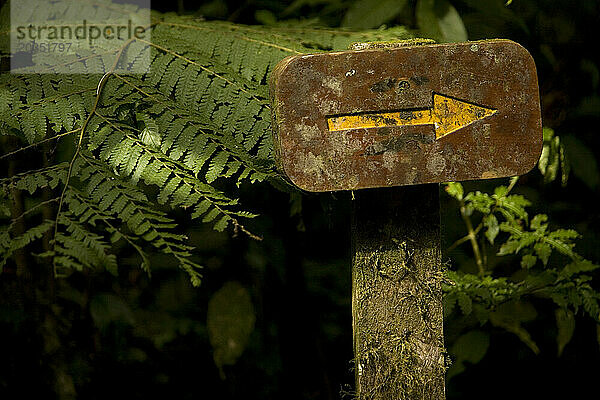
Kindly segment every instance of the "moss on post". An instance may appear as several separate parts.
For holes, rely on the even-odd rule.
[[[444,399],[445,354],[443,336],[439,200],[437,183],[410,187],[363,190],[356,194],[352,225],[353,245],[353,324],[357,399],[361,400],[374,399]]]

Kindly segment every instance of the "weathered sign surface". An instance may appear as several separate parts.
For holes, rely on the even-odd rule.
[[[338,52],[288,57],[278,64],[271,77],[271,96],[273,103],[276,158],[283,173],[297,186],[308,191],[330,191],[503,177],[524,174],[536,164],[541,150],[542,138],[538,84],[534,61],[524,48],[510,40],[489,40],[469,43],[426,45]]]

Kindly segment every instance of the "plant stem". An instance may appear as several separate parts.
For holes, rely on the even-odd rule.
[[[479,271],[479,276],[482,277],[486,274],[484,266],[488,263],[484,258],[486,258],[481,251],[476,237],[483,227],[483,222],[479,223],[478,227],[474,228],[468,214],[467,216],[464,200],[460,200],[460,210],[461,216],[467,228],[468,234],[465,236],[455,241],[446,251],[449,251],[466,242],[466,241],[470,241]],[[516,176],[511,178],[506,192],[503,197],[506,197],[513,189],[518,181],[519,177]],[[492,209],[492,214],[495,209]]]
[[[454,243],[447,248],[446,251],[450,251],[469,240],[470,238],[468,234],[467,234],[454,242]],[[484,223],[480,223],[473,231],[476,236],[482,228]]]
[[[519,176],[513,176],[515,177],[511,177],[510,182],[507,188],[507,191],[505,195],[506,196],[510,193],[515,186],[519,179]]]
[[[42,198],[43,202],[42,209],[42,215],[44,220],[53,220],[55,212],[54,203],[54,190],[49,187],[42,188]],[[56,284],[53,270],[44,268],[45,280],[48,298],[53,302],[55,299]],[[51,146],[49,142],[47,142],[42,145],[43,166],[46,168],[50,167],[54,162],[54,154],[55,148]],[[50,230],[43,234],[42,239],[43,248],[44,252],[48,252],[52,250],[52,240],[53,238]]]
[[[467,228],[468,234],[467,236],[471,244],[476,261],[479,273],[477,274],[481,277],[485,276],[485,272],[482,258],[478,242],[477,241],[477,234],[473,228],[473,226],[469,216],[467,215],[465,206],[462,200],[460,210],[461,216]]]
[[[25,233],[27,229],[25,221],[17,218],[24,213],[25,209],[22,191],[12,186],[9,191],[11,219],[15,222],[10,225],[9,229],[12,229],[13,234],[17,236]],[[23,277],[31,272],[28,269],[29,259],[25,248],[21,248],[14,252],[14,259],[16,268],[15,272],[18,277]],[[10,178],[18,174],[18,166],[19,160],[11,159],[8,163],[8,177]],[[2,139],[2,144],[10,148],[18,147],[18,144],[15,139],[8,137]]]

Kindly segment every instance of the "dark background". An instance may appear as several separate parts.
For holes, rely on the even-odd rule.
[[[55,323],[21,311],[15,282],[9,273],[0,276],[0,399],[27,398],[56,399],[56,377],[66,376],[64,386],[77,390],[77,398],[271,399],[338,399],[353,386],[350,293],[350,194],[304,195],[301,213],[291,213],[300,200],[264,184],[242,187],[242,198],[248,208],[262,214],[248,225],[263,237],[262,241],[216,233],[199,224],[190,224],[183,212],[179,217],[206,268],[202,287],[193,290],[185,273],[156,256],[151,280],[139,270],[133,254],[120,254],[123,261],[118,279],[104,273],[79,272],[60,283],[62,296],[52,306],[62,318]],[[542,99],[543,124],[561,136],[573,168],[566,188],[557,181],[546,184],[537,169],[522,178],[515,190],[533,201],[532,211],[550,214],[551,226],[577,229],[583,236],[577,247],[582,256],[600,262],[600,235],[598,196],[600,179],[596,162],[600,142],[598,127],[600,112],[598,53],[594,51],[600,7],[597,1],[515,0],[506,8],[501,1],[453,0],[471,40],[500,37],[514,40],[525,46],[536,60]],[[579,313],[575,333],[561,357],[557,357],[554,308],[548,301],[534,301],[538,316],[526,326],[542,352],[537,356],[514,335],[488,325],[481,328],[491,332],[490,348],[484,358],[447,382],[447,399],[597,398],[600,355],[595,322]],[[352,2],[313,0],[292,3],[263,0],[198,2],[153,0],[153,8],[249,24],[266,23],[284,19],[318,19],[320,24],[339,26]],[[206,323],[209,299],[228,281],[238,281],[249,290],[257,321],[243,354],[234,365],[224,367],[222,377],[215,365]],[[465,233],[455,202],[442,192],[443,249]],[[468,271],[474,266],[468,246],[443,254],[452,267]],[[388,23],[418,28],[412,1]],[[447,344],[453,343],[463,326],[459,316],[453,314],[446,321]],[[507,180],[468,182],[466,189],[488,191]],[[511,12],[497,13],[498,5]],[[62,348],[58,354],[51,345]]]

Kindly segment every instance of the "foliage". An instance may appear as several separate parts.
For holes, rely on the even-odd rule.
[[[561,175],[561,182],[563,186],[567,185],[568,178],[570,170],[570,164],[566,154],[567,153],[564,146],[561,142],[561,138],[555,134],[551,128],[543,128],[543,146],[540,161],[538,164],[538,169],[544,177],[546,183],[554,181],[557,177],[560,169]]]
[[[226,365],[234,365],[244,350],[254,328],[255,320],[255,314],[249,293],[239,282],[229,281],[213,295],[208,305],[207,320],[207,327],[211,344],[214,349],[214,357],[215,363],[218,368],[222,379],[226,379],[222,368]]]
[[[362,29],[366,29],[376,27],[392,19],[406,7],[408,2],[407,0],[391,0],[375,2],[371,0],[361,0],[353,3],[345,14],[342,24],[343,26]]]
[[[416,16],[419,27],[425,36],[434,38],[442,41],[455,42],[467,40],[467,32],[459,15],[455,8],[446,0],[419,0],[416,7]]]
[[[151,48],[150,70],[144,75],[121,74],[106,66],[105,74],[1,74],[0,79],[0,128],[3,135],[18,138],[23,144],[1,157],[8,158],[64,137],[73,140],[75,148],[68,161],[4,178],[0,183],[7,199],[11,189],[26,190],[33,196],[39,189],[62,190],[53,200],[58,204],[51,249],[38,256],[51,258],[57,275],[65,276],[72,269],[104,267],[116,274],[117,264],[111,250],[116,242],[125,241],[139,253],[143,270],[151,271],[146,245],[174,258],[190,275],[194,286],[200,283],[200,267],[184,235],[176,234],[177,224],[163,209],[189,209],[191,218],[210,223],[217,232],[232,226],[234,233],[241,232],[258,239],[242,225],[242,219],[255,218],[255,214],[240,207],[235,186],[269,180],[281,186],[273,167],[267,77],[277,62],[289,55],[346,48],[350,42],[409,37],[403,28],[361,33],[308,28],[271,28],[198,21],[188,18],[155,13],[152,27],[152,42],[140,41]],[[17,237],[9,228],[2,234],[7,247],[2,253],[2,264],[16,250],[25,246],[52,227],[45,221]],[[26,213],[35,215],[34,210],[48,204],[37,202]],[[143,186],[156,188],[148,196],[139,188]],[[70,11],[57,9],[67,19]],[[23,217],[13,214],[12,221]],[[117,53],[114,66],[122,53]]]
[[[478,273],[447,271],[448,280],[445,286],[444,313],[449,316],[457,306],[464,316],[475,316],[475,329],[477,340],[486,342],[490,339],[482,338],[477,327],[489,323],[513,333],[536,354],[541,350],[522,324],[535,319],[536,311],[529,298],[536,297],[551,300],[558,307],[556,311],[558,353],[560,354],[571,339],[575,322],[573,317],[581,308],[591,318],[600,324],[600,294],[591,286],[592,277],[591,273],[600,267],[576,253],[574,241],[580,235],[572,229],[549,229],[548,215],[538,214],[530,218],[527,209],[531,204],[524,196],[510,193],[518,180],[514,177],[508,186],[497,186],[492,194],[476,191],[465,194],[462,184],[455,182],[446,184],[446,192],[458,202],[460,213],[467,230],[467,235],[455,242],[450,249],[467,242],[471,244]],[[484,241],[495,247],[497,257],[519,257],[516,261],[521,268],[504,276],[496,272],[483,253]],[[465,369],[462,360],[476,363],[484,356],[479,353],[474,356],[460,344],[465,336],[461,336],[453,346],[458,361],[449,372],[449,378]],[[546,150],[539,163],[545,164],[550,156]],[[482,346],[480,351],[485,354],[488,345]],[[480,221],[475,225],[472,221],[475,217]],[[497,260],[495,266],[501,266]]]
[[[544,106],[544,134],[544,150],[538,166],[545,188],[533,173],[520,182],[485,190],[482,181],[472,190],[458,183],[445,186],[459,210],[448,225],[457,226],[460,218],[467,233],[447,253],[453,260],[445,284],[445,313],[450,328],[447,343],[454,360],[449,377],[471,370],[467,367],[492,357],[499,329],[512,333],[533,353],[545,353],[540,328],[554,333],[543,317],[548,308],[556,323],[556,351],[567,355],[586,315],[598,321],[597,265],[578,254],[594,259],[597,232],[592,224],[577,223],[575,205],[580,208],[591,190],[596,190],[600,181],[593,148],[596,136],[588,119],[597,117],[598,68],[592,58],[580,51],[567,63],[560,53],[580,42],[574,31],[594,25],[554,17],[556,4],[521,0],[506,8],[504,0],[455,0],[381,1],[297,0],[286,6],[279,2],[249,2],[241,7],[219,0],[202,4],[197,14],[184,16],[154,12],[151,43],[136,43],[151,48],[152,69],[144,75],[111,73],[80,75],[0,75],[0,161],[8,167],[0,182],[0,262],[4,270],[0,300],[0,324],[14,329],[13,340],[4,340],[4,349],[17,349],[2,372],[23,364],[0,377],[0,394],[10,378],[23,380],[18,393],[49,376],[61,398],[73,398],[75,389],[87,388],[97,398],[122,383],[123,396],[157,395],[156,388],[178,389],[188,397],[220,381],[208,345],[212,341],[216,362],[232,387],[243,387],[243,393],[228,392],[230,397],[273,398],[289,396],[289,389],[274,376],[311,376],[298,391],[313,397],[320,378],[347,366],[329,360],[351,348],[347,340],[348,286],[345,225],[331,234],[336,217],[345,221],[343,197],[312,197],[291,191],[290,204],[270,186],[289,191],[272,167],[267,77],[274,64],[289,54],[345,49],[350,42],[409,38],[418,33],[393,25],[404,24],[440,41],[509,37],[523,42],[537,60]],[[39,274],[51,259],[57,276],[57,297],[43,298],[49,276],[22,286],[34,288],[33,308],[10,288],[12,267],[27,280],[20,268],[23,252],[30,257],[29,270]],[[200,282],[200,265],[206,265],[211,274],[200,291],[192,291],[187,278],[168,269],[175,264],[186,270],[195,285]],[[222,282],[240,279],[250,292],[235,298],[221,288]],[[588,248],[575,252],[574,242],[580,235],[561,226],[576,226]],[[257,219],[251,197],[266,204],[267,212]],[[154,277],[150,282],[126,267],[137,264]],[[13,345],[36,334],[44,339],[42,344]],[[214,18],[270,25],[253,26],[203,20]],[[214,316],[222,313],[239,325],[216,324]],[[589,2],[581,2],[581,14],[594,15]],[[232,338],[242,346],[227,350],[225,338]],[[311,240],[300,255],[298,237]],[[0,15],[3,29],[9,16],[4,6]],[[584,217],[592,220],[596,207],[588,207]],[[336,252],[335,240],[343,242],[343,251]],[[572,123],[578,118],[586,118],[584,127]],[[589,76],[592,84],[573,79]],[[357,33],[347,29],[381,29]],[[212,303],[210,318],[203,310]],[[555,179],[570,189],[558,189]],[[334,376],[333,383],[350,378]],[[538,213],[539,203],[550,205]],[[322,27],[342,24],[345,29]]]

